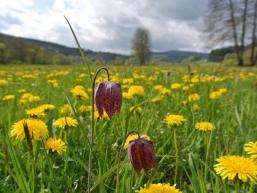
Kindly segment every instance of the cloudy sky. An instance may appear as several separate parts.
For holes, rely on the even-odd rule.
[[[129,54],[131,49],[131,41],[137,27],[146,27],[150,31],[152,49],[156,51],[174,50],[207,51],[202,31],[204,26],[203,20],[207,11],[208,0],[106,0],[0,0],[0,32],[17,36],[32,38],[54,42],[69,46],[76,47],[71,33],[63,16],[65,15],[71,22],[83,48],[101,51],[108,51]]]

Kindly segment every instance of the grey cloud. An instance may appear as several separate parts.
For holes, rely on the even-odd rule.
[[[8,13],[4,15],[0,15],[0,27],[7,28],[9,27],[7,26],[16,25],[22,25],[22,21],[18,18]]]

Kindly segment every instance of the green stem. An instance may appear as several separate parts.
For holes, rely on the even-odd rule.
[[[240,183],[238,179],[236,182],[235,189],[235,193],[240,193]]]
[[[177,141],[176,132],[176,128],[173,128],[173,135],[174,139],[173,137],[174,144],[175,154],[175,178],[174,183],[178,182],[177,181],[178,169],[178,160],[179,162],[178,157],[178,152]]]
[[[108,82],[110,80],[109,71],[105,68],[101,68],[99,69],[98,69],[93,80],[92,85],[92,100],[91,121],[91,128],[90,145],[89,149],[88,166],[88,174],[87,185],[88,185],[87,189],[87,193],[90,193],[91,191],[90,186],[91,188],[92,167],[92,161],[93,147],[95,142],[94,141],[95,124],[94,115],[94,110],[95,102],[94,98],[95,90],[95,85],[98,74],[103,70],[107,73],[108,78]]]

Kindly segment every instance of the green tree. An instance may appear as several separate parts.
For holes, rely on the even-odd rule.
[[[139,62],[140,65],[144,65],[148,62],[150,61],[150,53],[151,55],[150,46],[150,42],[149,33],[146,29],[142,28],[138,28],[136,31],[133,42],[133,51],[135,58],[137,58]]]

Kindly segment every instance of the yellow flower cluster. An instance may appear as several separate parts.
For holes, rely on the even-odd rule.
[[[58,119],[55,121],[54,121],[53,125],[58,128],[63,129],[67,128],[68,127],[76,127],[78,124],[77,120],[71,117],[62,117]]]
[[[35,140],[40,140],[38,139],[44,138],[48,136],[48,131],[47,126],[43,121],[36,119],[24,119],[17,122],[12,125],[12,129],[10,132],[10,136],[12,137],[16,136],[16,139],[21,140],[22,140],[25,138],[25,134],[24,127],[27,127],[29,131],[30,137]]]
[[[203,121],[204,122],[200,122],[196,123],[195,127],[197,130],[204,131],[210,131],[214,129],[215,129],[214,123],[213,125],[211,122]]]
[[[225,94],[226,92],[227,94],[227,89],[226,88],[222,88],[216,91],[213,91],[209,94],[209,98],[214,99],[219,98]]]
[[[170,126],[179,126],[183,124],[181,123],[183,123],[187,120],[183,117],[185,116],[180,115],[176,115],[170,114],[171,115],[167,115],[164,120],[165,120],[166,123]]]
[[[63,141],[61,139],[49,138],[45,143],[44,145],[46,150],[47,150],[48,153],[49,151],[55,153],[53,152],[58,152],[56,153],[61,154],[66,151],[67,147]]]
[[[180,190],[175,187],[175,185],[171,186],[169,185],[171,184],[163,184],[159,183],[157,184],[150,184],[149,187],[142,188],[139,190],[135,192],[140,193],[183,193]]]
[[[255,160],[248,158],[240,156],[234,155],[230,155],[226,156],[221,156],[221,157],[217,159],[218,165],[217,163],[214,167],[215,172],[220,175],[223,179],[227,179],[233,181],[237,179],[241,180],[243,182],[256,182],[257,178],[257,163]]]
[[[70,92],[79,99],[85,100],[89,99],[89,97],[85,90],[83,86],[79,85],[75,86],[74,88],[72,88]]]

